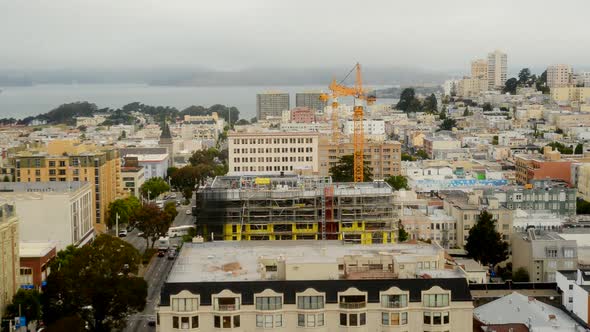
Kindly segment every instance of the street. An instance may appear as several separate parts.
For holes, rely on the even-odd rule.
[[[145,273],[144,278],[148,284],[148,295],[146,301],[146,305],[143,312],[130,316],[127,320],[127,326],[125,331],[130,332],[145,331],[156,328],[148,326],[148,320],[155,320],[156,310],[156,306],[159,300],[159,296],[160,290],[168,275],[175,260],[169,260],[167,256],[161,257],[156,256],[152,260]],[[190,205],[182,205],[177,207],[178,214],[173,222],[173,226],[190,225],[194,223],[194,216],[186,214],[186,211],[192,208],[192,200]],[[141,252],[145,251],[146,243],[145,239],[137,236],[138,230],[134,229],[123,239],[131,244]],[[171,244],[180,244],[181,237],[170,239]]]

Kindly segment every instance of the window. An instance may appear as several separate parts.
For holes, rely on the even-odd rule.
[[[297,302],[298,304],[298,309],[323,309],[324,307],[324,300],[323,296],[298,296]]]
[[[187,329],[191,328],[189,326],[189,317],[181,317],[181,329]]]
[[[282,326],[282,315],[278,314],[280,315],[256,315],[256,326],[259,327],[267,328],[280,327]]]
[[[423,323],[429,325],[436,325],[449,324],[450,321],[449,316],[449,312],[424,312],[424,316]]]
[[[219,316],[215,315],[214,318],[214,327],[219,328],[225,328],[240,327],[240,317],[239,315],[233,316]],[[233,325],[232,327],[232,323],[233,321]]]
[[[55,161],[50,161],[48,162],[49,166],[50,167],[55,167],[56,165]]]
[[[423,319],[423,323],[429,325],[431,324],[431,313],[429,312],[424,312]]]
[[[394,325],[392,326],[401,325],[406,325],[407,323],[407,312],[395,312],[389,313],[386,312],[382,313],[382,324],[385,325]]]
[[[574,249],[570,248],[564,248],[564,257],[569,258],[573,258],[574,256]]]
[[[64,160],[60,160],[62,161],[59,161],[59,167],[65,167],[66,166],[66,162]]]
[[[298,321],[297,325],[300,327],[309,327],[324,326],[324,315],[325,314],[322,313],[318,314],[298,314]]]
[[[382,295],[381,298],[381,303],[382,307],[389,308],[400,308],[407,307],[407,295],[403,294],[404,295]]]
[[[426,307],[445,307],[449,305],[449,295],[447,294],[425,294],[423,300],[423,305]]]
[[[298,326],[303,327],[305,326],[305,315],[303,314],[298,314]]]
[[[257,297],[256,300],[256,310],[278,310],[282,309],[282,300],[280,296],[275,296],[271,297]]]
[[[199,326],[199,317],[197,316],[192,316],[191,319],[191,328],[198,328]]]
[[[196,298],[173,298],[172,301],[172,311],[184,312],[195,311],[198,309],[198,299]]]
[[[340,325],[343,326],[362,326],[366,325],[366,313],[361,313],[357,314],[357,313],[348,314],[344,313],[340,313]]]
[[[557,256],[557,248],[546,248],[546,251],[547,257],[552,258],[556,258]]]

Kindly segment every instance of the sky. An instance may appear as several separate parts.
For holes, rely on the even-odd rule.
[[[349,66],[358,61],[367,66],[409,67],[443,71],[468,69],[469,61],[496,49],[506,51],[510,68],[541,67],[554,63],[565,63],[590,69],[590,0],[497,0],[493,1],[471,0],[355,0],[226,0],[0,0],[0,69],[37,69],[191,67],[221,70],[236,70],[253,67],[280,67],[291,68]]]

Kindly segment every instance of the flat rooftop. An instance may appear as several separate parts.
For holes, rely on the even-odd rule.
[[[364,245],[344,244],[340,241],[296,240],[292,241],[246,241],[236,242],[230,241],[195,243],[185,243],[178,256],[169,275],[167,282],[171,283],[178,282],[244,281],[258,281],[262,280],[258,271],[260,258],[267,259],[284,259],[287,264],[299,263],[314,264],[337,264],[339,258],[346,256],[361,256],[372,257],[380,254],[387,255],[435,255],[441,251],[440,247],[428,244],[382,244]]]
[[[30,182],[26,183],[22,182],[0,182],[0,196],[3,192],[13,193],[11,192],[18,193],[40,192],[44,193],[59,192],[57,193],[75,191],[89,184],[88,182],[80,181],[51,181],[49,182]]]
[[[46,256],[51,250],[56,248],[56,244],[52,242],[19,242],[19,258],[38,258]]]

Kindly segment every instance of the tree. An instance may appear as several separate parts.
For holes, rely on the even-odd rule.
[[[492,138],[492,145],[498,145],[499,143],[499,137],[498,135],[494,135]]]
[[[258,122],[257,117],[253,117],[250,119],[250,123],[253,124]]]
[[[141,204],[138,198],[134,196],[130,196],[123,199],[118,199],[110,203],[108,207],[107,218],[107,226],[111,227],[115,226],[116,222],[116,217],[118,213],[119,219],[119,224],[129,224],[134,222],[134,217],[141,205]]]
[[[11,318],[18,317],[20,312],[21,316],[27,317],[26,318],[27,323],[39,320],[41,317],[41,298],[40,293],[36,290],[31,290],[19,289],[13,297],[12,303],[6,307],[6,316]]]
[[[164,206],[164,213],[167,214],[171,221],[173,221],[178,214],[175,203],[170,201],[171,202],[167,202]]]
[[[403,226],[400,221],[398,228],[398,242],[404,242],[408,240],[409,236],[408,232],[406,231],[405,230],[404,226]]]
[[[149,200],[157,197],[161,194],[170,190],[170,186],[163,179],[158,177],[148,179],[140,188],[141,194]]]
[[[470,257],[478,261],[486,266],[490,264],[494,266],[508,258],[508,243],[502,240],[501,234],[496,231],[495,226],[496,220],[493,219],[491,214],[484,210],[479,214],[477,223],[470,229],[465,248]]]
[[[424,150],[420,149],[417,152],[416,150],[415,156],[420,159],[424,160],[429,159],[429,157],[427,153]]]
[[[520,268],[513,272],[512,281],[517,282],[529,282],[529,275],[526,269],[522,267],[520,267]]]
[[[396,108],[403,111],[407,113],[416,112],[421,111],[421,104],[419,100],[415,96],[415,90],[412,88],[405,88],[402,92],[400,96],[399,102],[397,103]]]
[[[87,126],[83,125],[79,126],[76,128],[81,132],[86,132],[87,130]]]
[[[522,86],[527,86],[531,77],[531,73],[529,69],[530,68],[522,68],[518,75],[518,84]]]
[[[338,163],[330,168],[330,173],[334,182],[354,182],[354,159],[353,155],[345,155],[339,158]],[[368,182],[372,181],[372,173],[370,168],[365,161],[363,169],[363,176],[364,182]]]
[[[535,83],[535,86],[537,91],[541,91],[544,94],[548,94],[550,93],[550,89],[547,85],[547,71],[545,70],[537,79]]]
[[[445,110],[443,108],[439,114],[439,119],[442,120],[446,119],[447,117]]]
[[[456,121],[455,119],[447,118],[439,125],[440,130],[452,130],[456,125]]]
[[[573,154],[574,150],[570,147],[558,142],[553,142],[546,145],[547,146],[554,148],[552,149],[558,151],[563,154]]]
[[[590,214],[590,202],[584,200],[580,198],[579,197],[576,203],[576,214],[580,215],[585,214],[583,215]]]
[[[186,187],[194,188],[196,184],[202,183],[206,177],[212,176],[216,173],[214,168],[218,165],[211,166],[213,165],[203,163],[195,166],[188,165],[180,169],[174,173],[171,179],[171,184],[179,190]]]
[[[505,83],[505,85],[502,91],[504,93],[509,93],[513,95],[516,94],[516,89],[518,85],[518,82],[516,78],[509,78]]]
[[[186,187],[182,189],[182,194],[186,201],[190,201],[193,195],[193,187]]]
[[[577,154],[583,154],[583,144],[579,143],[578,143],[575,148],[575,149],[574,153]]]
[[[407,189],[408,189],[407,180],[407,178],[403,176],[399,175],[400,176],[391,176],[385,179],[385,183],[386,181],[394,190]]]
[[[146,248],[152,248],[156,240],[160,237],[164,236],[170,227],[173,219],[166,213],[154,204],[144,204],[137,214],[137,221],[136,226],[140,232],[144,232],[141,236],[146,240]]]
[[[248,125],[251,123],[248,120],[244,119],[240,119],[234,124],[237,125]]]
[[[178,169],[177,167],[168,167],[167,170],[166,174],[167,178],[171,178],[173,175]]]
[[[493,111],[493,107],[489,102],[485,102],[487,103],[484,103],[482,107],[484,112],[491,112]]]
[[[432,94],[431,95],[425,98],[423,105],[423,111],[431,114],[438,113],[438,107],[436,95]]]
[[[405,152],[402,152],[401,155],[401,160],[404,161],[415,161],[416,159],[416,158]]]
[[[136,277],[141,258],[137,250],[130,244],[117,238],[102,233],[92,243],[68,253],[70,259],[67,263],[55,261],[51,265],[51,273],[47,279],[47,284],[42,295],[43,313],[44,322],[48,325],[50,331],[58,330],[59,326],[77,325],[76,320],[83,320],[91,331],[102,331],[121,330],[126,326],[125,318],[134,313],[143,310],[146,302],[147,290],[147,283],[142,277]],[[63,321],[75,321],[68,324]]]

